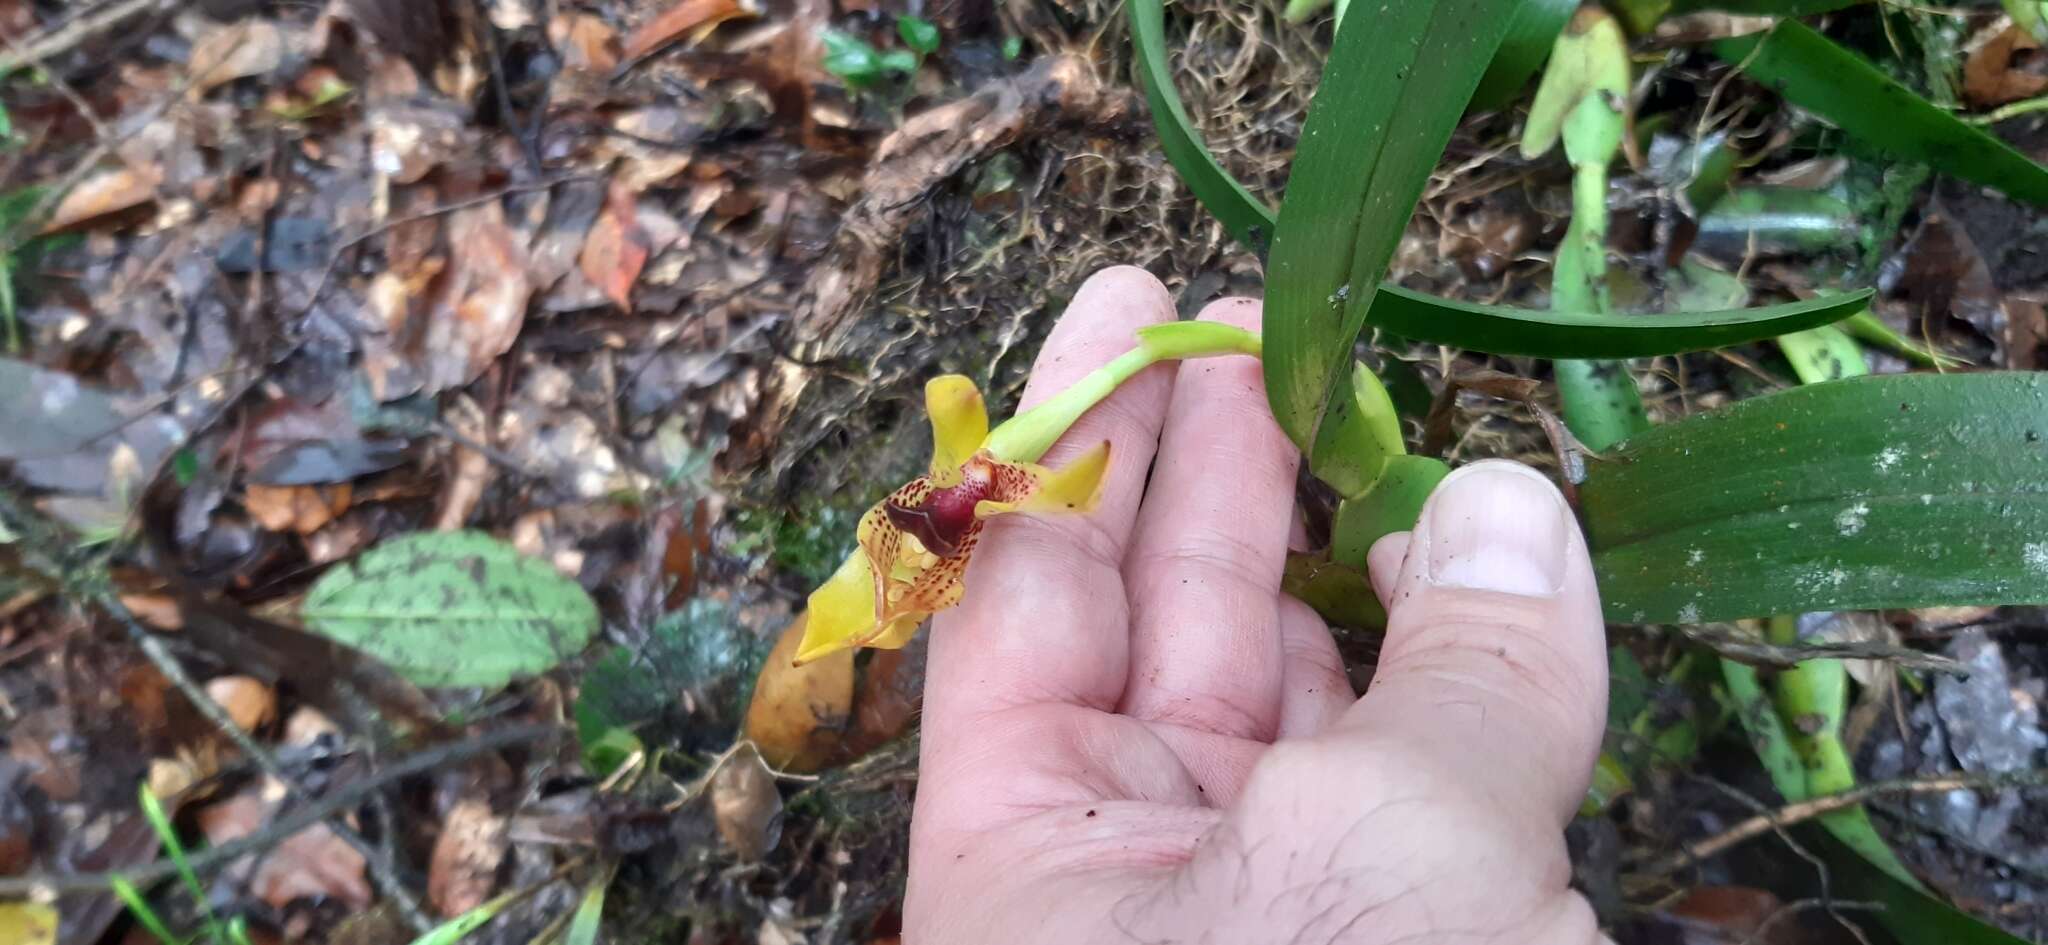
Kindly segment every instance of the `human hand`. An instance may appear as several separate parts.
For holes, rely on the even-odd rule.
[[[1227,357],[1151,368],[1080,420],[1045,460],[1050,466],[1108,439],[1114,456],[1099,509],[1087,517],[1006,516],[989,523],[960,607],[938,615],[932,633],[905,920],[909,945],[1143,943],[1598,942],[1591,909],[1571,890],[1562,828],[1580,802],[1603,729],[1606,673],[1601,613],[1584,541],[1555,487],[1525,467],[1489,461],[1458,470],[1437,489],[1414,532],[1387,536],[1370,553],[1373,582],[1391,619],[1371,689],[1355,699],[1329,631],[1309,608],[1279,591],[1294,505],[1297,452],[1271,419],[1257,362]],[[1135,328],[1175,317],[1166,289],[1141,270],[1119,267],[1089,279],[1047,341],[1023,398],[1028,407],[1129,348]],[[1201,317],[1257,329],[1258,303],[1234,299],[1209,305]]]

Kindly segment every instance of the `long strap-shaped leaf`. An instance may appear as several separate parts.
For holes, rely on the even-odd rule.
[[[1353,347],[1390,258],[1427,181],[1512,16],[1517,0],[1411,2],[1384,4],[1367,23],[1368,7],[1355,11],[1350,28],[1339,30],[1300,139],[1268,267],[1264,366],[1269,400],[1280,426],[1305,450],[1311,450],[1328,409],[1344,409]]]
[[[1620,444],[1612,454],[1591,463],[1579,493],[1608,618],[1623,623],[1686,623],[1768,616],[1776,613],[2003,603],[2048,603],[2048,374],[1992,372],[1975,374],[1921,374],[1858,378],[1801,387],[1655,427]]]
[[[1397,336],[1487,353],[1555,358],[1615,359],[1673,354],[1742,344],[1839,321],[1864,309],[1873,293],[1868,290],[1770,306],[1728,310],[1626,315],[1547,311],[1455,301],[1390,285],[1381,285],[1367,322]]]
[[[1631,357],[1663,355],[1743,343],[1830,322],[1855,311],[1863,296],[1764,308],[1664,316],[1643,316],[1566,313],[1464,303],[1385,285],[1372,301],[1366,321],[1409,339],[1496,353],[1553,357]],[[1261,249],[1275,230],[1274,212],[1224,170],[1198,138],[1172,84],[1164,42],[1162,0],[1131,0],[1128,4],[1140,71],[1165,153],[1199,200],[1245,245]],[[1346,163],[1345,173],[1363,174],[1360,166]],[[1444,106],[1454,114],[1457,104]],[[1373,8],[1361,7],[1360,17]]]
[[[1821,116],[1851,136],[1900,158],[1927,163],[1942,171],[2037,204],[2048,204],[2048,170],[1988,133],[1933,105],[1879,70],[1868,61],[1797,21],[1785,20],[1766,33],[1721,40],[1712,46],[1717,55],[1783,95],[1787,100]]]

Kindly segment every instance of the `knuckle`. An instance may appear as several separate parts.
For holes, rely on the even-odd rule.
[[[1600,706],[1603,684],[1598,667],[1573,654],[1563,634],[1530,619],[1503,619],[1497,611],[1487,614],[1440,612],[1425,625],[1391,633],[1377,674],[1386,679],[1409,674],[1468,688],[1514,704],[1549,722],[1579,726]]]

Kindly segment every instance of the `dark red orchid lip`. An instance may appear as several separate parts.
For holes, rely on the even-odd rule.
[[[884,512],[890,522],[903,531],[916,537],[927,550],[942,558],[951,558],[959,555],[969,533],[977,523],[975,507],[988,493],[991,483],[984,477],[969,477],[968,481],[951,488],[935,490],[919,505],[913,508],[890,500],[884,503]]]

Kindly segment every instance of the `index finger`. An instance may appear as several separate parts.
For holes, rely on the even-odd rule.
[[[1098,508],[1086,516],[1009,515],[990,520],[969,568],[963,602],[933,620],[925,702],[927,752],[942,747],[954,726],[1001,707],[1054,701],[1113,709],[1123,689],[1128,648],[1125,597],[1119,567],[1156,445],[1171,386],[1171,370],[1156,366],[1138,374],[1079,419],[1041,461],[1055,469],[1080,452],[1109,441],[1111,458]],[[1175,318],[1165,287],[1142,269],[1120,267],[1097,273],[1084,284],[1045,342],[1023,396],[1023,408],[1039,403],[1136,345],[1136,329]]]

